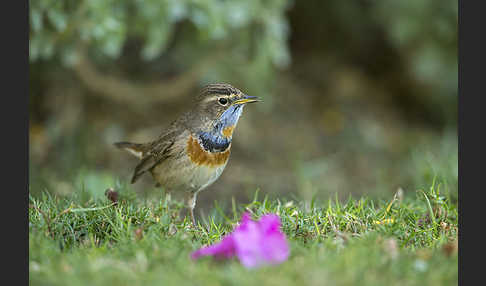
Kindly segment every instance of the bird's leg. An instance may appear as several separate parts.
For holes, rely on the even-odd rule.
[[[167,191],[165,193],[165,202],[167,207],[167,211],[169,214],[170,216],[170,212],[171,196],[171,192]]]
[[[191,192],[188,194],[187,205],[187,206],[189,210],[192,222],[194,228],[196,228],[196,223],[194,215],[194,210],[196,203],[197,192]]]

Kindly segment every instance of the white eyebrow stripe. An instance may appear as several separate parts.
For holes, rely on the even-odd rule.
[[[239,96],[237,95],[239,94],[231,94],[229,95],[215,95],[208,97],[207,96],[204,100],[204,102],[208,102],[218,100],[218,99],[223,97],[226,98],[231,99]]]

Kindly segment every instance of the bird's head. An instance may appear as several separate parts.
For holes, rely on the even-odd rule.
[[[201,127],[202,131],[226,138],[231,138],[232,134],[245,105],[249,103],[260,101],[257,97],[247,95],[236,88],[228,84],[210,84],[204,88],[198,97],[197,101],[196,110],[192,111],[199,114],[199,118],[203,123]]]

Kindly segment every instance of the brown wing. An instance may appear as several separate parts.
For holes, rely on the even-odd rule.
[[[170,152],[173,145],[176,137],[180,132],[177,132],[177,129],[171,129],[170,131],[162,135],[156,140],[152,142],[145,144],[144,149],[146,150],[143,155],[140,162],[136,167],[131,181],[132,184],[136,182],[140,176],[144,174],[145,172],[150,171],[156,166],[171,156]]]

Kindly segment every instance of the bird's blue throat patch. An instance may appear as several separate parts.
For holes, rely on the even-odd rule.
[[[229,146],[231,143],[231,139],[226,138],[219,136],[213,134],[208,132],[199,132],[199,137],[201,144],[206,151],[213,152],[222,152],[226,150]]]
[[[236,125],[240,116],[241,116],[243,109],[243,105],[232,105],[223,113],[214,125],[212,130],[209,132],[203,131],[198,134],[201,143],[203,147],[206,151],[213,152],[223,152],[230,146],[232,138],[231,135],[233,129]],[[232,129],[228,136],[228,129]]]

